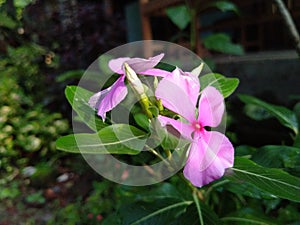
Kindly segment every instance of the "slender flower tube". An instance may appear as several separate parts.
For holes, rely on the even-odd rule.
[[[234,159],[234,150],[232,144],[224,134],[216,131],[208,131],[205,127],[217,127],[221,122],[225,107],[223,97],[218,90],[213,87],[209,86],[202,91],[199,101],[198,100],[200,85],[192,75],[182,73],[178,70],[174,70],[172,74],[162,79],[159,83],[155,93],[156,97],[162,101],[163,106],[176,113],[181,116],[181,120],[177,120],[163,116],[158,116],[159,121],[163,126],[170,125],[180,132],[182,136],[191,141],[187,160],[183,171],[184,175],[194,186],[201,187],[223,176],[226,168],[232,167]],[[196,107],[198,102],[198,111]]]

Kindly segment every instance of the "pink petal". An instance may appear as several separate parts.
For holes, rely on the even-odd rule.
[[[186,119],[190,122],[193,122],[195,119],[195,107],[188,94],[181,86],[181,84],[176,84],[171,80],[168,78],[163,78],[159,83],[155,92],[155,96],[159,99],[161,99],[163,105],[170,110],[178,114]]]
[[[184,170],[184,175],[194,186],[201,187],[211,182],[220,178],[224,175],[225,169],[233,166],[234,158],[234,149],[231,143],[226,136],[218,132],[214,131],[211,132],[205,131],[200,133],[201,137],[197,133],[195,140],[191,145],[189,155]]]
[[[136,58],[132,58],[127,61],[128,65],[137,73],[139,73],[152,68],[158,64],[164,56],[164,54],[162,53],[156,56],[148,58],[150,59]]]
[[[172,76],[165,77],[176,84],[180,85],[180,86],[187,94],[195,107],[199,96],[200,86],[199,80],[198,77],[186,72],[184,72],[178,68],[177,68],[172,72]]]
[[[211,86],[207,86],[202,92],[199,102],[199,113],[198,120],[201,124],[203,126],[208,126],[215,127],[219,125],[222,119],[225,107],[224,103],[224,99],[221,93],[215,88]]]
[[[103,121],[105,120],[106,116],[106,112],[110,111],[112,109],[117,105],[126,97],[127,93],[127,88],[124,82],[124,80],[125,76],[121,76],[113,85],[108,88],[97,93],[90,98],[89,103],[93,108],[98,108],[98,115],[102,117]]]
[[[153,68],[154,69],[149,69],[138,73],[144,75],[156,76],[161,77],[165,77],[171,75],[171,72],[166,71],[164,70]]]
[[[131,59],[128,57],[122,57],[124,58],[119,58],[110,60],[108,64],[109,68],[114,72],[120,74],[122,74],[123,73],[122,68],[122,67],[124,63],[125,62]]]
[[[193,128],[191,125],[184,123],[178,120],[175,120],[171,118],[159,115],[158,118],[158,119],[163,127],[164,127],[168,124],[172,125],[182,136],[190,140],[191,140],[191,135],[194,129]]]

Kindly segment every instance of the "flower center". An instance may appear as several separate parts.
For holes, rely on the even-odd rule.
[[[201,129],[201,124],[199,122],[195,122],[194,121],[193,126],[195,130],[196,131],[200,131]]]

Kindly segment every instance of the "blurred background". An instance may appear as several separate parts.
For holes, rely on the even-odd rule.
[[[154,39],[173,42],[190,49],[200,56],[214,71],[229,77],[239,77],[240,84],[235,94],[228,99],[228,134],[235,145],[241,144],[259,146],[270,143],[279,144],[292,142],[290,135],[275,119],[269,118],[266,112],[244,106],[236,96],[240,93],[253,95],[271,103],[285,106],[291,108],[300,98],[299,88],[300,82],[300,64],[293,40],[275,2],[270,0],[218,1],[198,0],[125,0],[121,1],[113,0],[55,0],[51,1],[17,0],[0,0],[0,202],[0,225],[23,224],[100,224],[116,210],[121,192],[114,184],[101,178],[90,169],[79,155],[66,154],[55,149],[55,139],[71,132],[71,108],[64,96],[65,85],[77,84],[85,69],[102,54],[113,48],[129,42]],[[297,28],[300,28],[300,0],[284,0]],[[251,119],[246,114],[259,117],[258,122]],[[262,126],[260,119],[265,119]]]

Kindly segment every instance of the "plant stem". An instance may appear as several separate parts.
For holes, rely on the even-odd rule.
[[[300,39],[299,34],[291,16],[291,15],[285,5],[282,0],[274,0],[274,1],[278,7],[279,11],[280,12],[285,24],[289,31],[290,35],[294,42],[295,47],[299,57],[300,57]]]
[[[203,217],[202,215],[201,208],[197,193],[197,189],[195,189],[193,193],[193,198],[196,205],[197,210],[199,218],[199,221],[201,225],[204,225]]]

